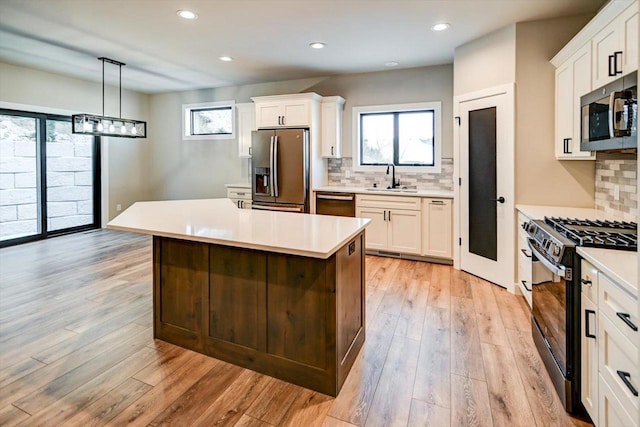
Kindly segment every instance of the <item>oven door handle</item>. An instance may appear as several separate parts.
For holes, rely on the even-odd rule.
[[[537,250],[532,243],[533,239],[527,238],[528,245],[536,259],[539,261],[548,269],[554,274],[560,277],[565,277],[565,266],[558,266],[549,261],[546,257]]]

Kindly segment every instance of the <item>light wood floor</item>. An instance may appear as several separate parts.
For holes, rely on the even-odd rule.
[[[468,274],[440,265],[367,256],[367,340],[339,396],[335,399],[153,339],[151,309],[151,238],[123,232],[98,230],[0,250],[0,426],[25,425],[87,425],[324,426],[505,426],[582,425],[565,414],[531,340],[527,306],[523,299]]]

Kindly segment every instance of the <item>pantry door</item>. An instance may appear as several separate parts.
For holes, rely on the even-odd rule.
[[[479,92],[457,97],[457,112],[459,152],[459,204],[460,268],[465,271],[511,290],[514,284],[514,107],[513,85],[507,85]]]

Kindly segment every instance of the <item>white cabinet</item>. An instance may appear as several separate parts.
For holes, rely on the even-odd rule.
[[[269,96],[252,98],[255,104],[256,118],[256,128],[300,127],[309,127],[312,125],[313,109],[313,103],[318,103],[322,98],[318,95],[314,93],[305,93],[300,94]]]
[[[452,199],[441,199],[423,198],[422,203],[422,255],[443,258],[452,258]]]
[[[592,62],[593,77],[592,82],[595,89],[637,69],[638,65],[638,1],[634,2],[594,36],[592,40],[593,57]]]
[[[356,216],[368,218],[372,220],[365,233],[365,245],[368,250],[390,251],[402,253],[421,255],[421,211],[420,198],[414,197],[367,195],[356,195]]]
[[[518,282],[517,284],[526,301],[530,308],[532,307],[532,271],[533,267],[532,262],[532,254],[527,242],[528,235],[524,229],[523,226],[529,223],[530,218],[518,211],[518,243],[516,256],[518,260]]]
[[[558,160],[595,160],[594,152],[580,150],[581,129],[581,118],[580,97],[591,91],[591,49],[588,43],[564,63],[556,69],[555,78],[555,106],[556,110],[555,121],[555,154]]]
[[[227,188],[227,198],[231,199],[238,208],[245,209],[251,209],[252,197],[252,192],[250,184],[231,184],[226,186]]]
[[[342,97],[336,96],[324,97],[321,104],[321,156],[327,158],[341,158],[342,154],[342,143],[341,139],[342,129],[342,118],[345,101]]]
[[[581,301],[582,306],[581,323],[581,373],[582,379],[581,400],[595,424],[602,427],[633,426],[638,427],[640,418],[640,404],[637,394],[640,387],[640,361],[638,353],[640,341],[640,333],[638,327],[637,299],[587,261],[583,259],[581,279],[582,286]]]
[[[252,131],[256,130],[255,119],[255,107],[253,103],[243,103],[239,104],[236,104],[237,116],[238,138],[238,149],[240,158],[251,158],[251,136]]]
[[[598,394],[599,387],[598,360],[598,334],[597,301],[598,271],[587,261],[583,260],[581,265],[582,269],[581,278],[581,284],[582,288],[581,297],[581,308],[582,312],[581,319],[581,400],[590,417],[594,422],[598,423],[598,411],[599,407]]]

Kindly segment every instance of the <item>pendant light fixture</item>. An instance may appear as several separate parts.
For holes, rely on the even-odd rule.
[[[108,136],[132,138],[146,138],[146,122],[122,118],[122,99],[121,68],[127,64],[105,57],[100,57],[99,60],[102,61],[102,116],[87,114],[80,114],[72,115],[72,133],[77,134],[100,136]],[[104,116],[105,92],[105,80],[104,76],[105,62],[119,66],[119,118]]]

